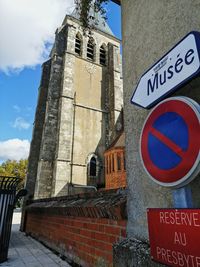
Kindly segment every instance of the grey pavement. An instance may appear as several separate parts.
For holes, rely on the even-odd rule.
[[[21,212],[15,211],[13,215],[13,220],[11,237],[9,250],[8,255],[8,261],[4,262],[5,263],[0,264],[0,267],[59,267],[57,266],[64,267],[70,267],[71,265],[64,261],[56,255],[50,250],[32,238],[19,231],[19,227],[21,216]]]

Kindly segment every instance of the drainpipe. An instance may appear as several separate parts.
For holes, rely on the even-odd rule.
[[[75,115],[76,109],[75,111],[76,105],[76,92],[74,93],[73,108],[73,116],[72,131],[72,139],[71,154],[70,173],[70,184],[72,184],[73,176],[72,178],[73,172],[73,160],[74,148],[74,144],[75,128]],[[69,193],[69,186],[68,188],[68,195]]]

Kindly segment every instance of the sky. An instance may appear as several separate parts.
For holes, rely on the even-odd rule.
[[[0,34],[1,38],[0,43],[0,163],[9,160],[18,160],[28,158],[32,133],[35,112],[37,101],[38,88],[40,83],[41,71],[41,64],[48,59],[49,52],[51,49],[54,38],[55,29],[60,26],[66,14],[70,14],[74,8],[74,0],[0,0]],[[121,28],[120,7],[111,2],[106,7],[107,11],[108,23],[116,37],[121,38]]]

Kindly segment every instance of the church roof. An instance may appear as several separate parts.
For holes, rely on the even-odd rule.
[[[99,30],[110,35],[114,36],[113,32],[112,31],[105,20],[101,15],[100,13],[95,11],[94,8],[91,8],[89,14],[89,16],[93,18],[89,23],[90,25]],[[75,9],[70,16],[71,16],[79,20],[80,20],[80,12],[76,9]]]

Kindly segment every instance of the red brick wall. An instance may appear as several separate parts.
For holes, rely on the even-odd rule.
[[[70,217],[56,215],[54,216],[43,214],[35,214],[31,212],[27,213],[26,232],[46,243],[59,247],[65,250],[70,258],[81,263],[86,266],[98,266],[98,263],[105,262],[105,266],[112,266],[112,262],[113,258],[112,253],[112,244],[126,237],[126,220],[113,220],[100,218]]]
[[[33,236],[44,243],[49,247],[56,251],[60,254],[65,256],[72,261],[85,267],[94,267],[103,266],[107,267],[112,266],[113,257],[112,252],[114,243],[126,237],[126,221],[127,217],[126,208],[126,190],[111,190],[107,191],[94,193],[69,196],[32,201],[26,208],[25,225],[25,232]]]

